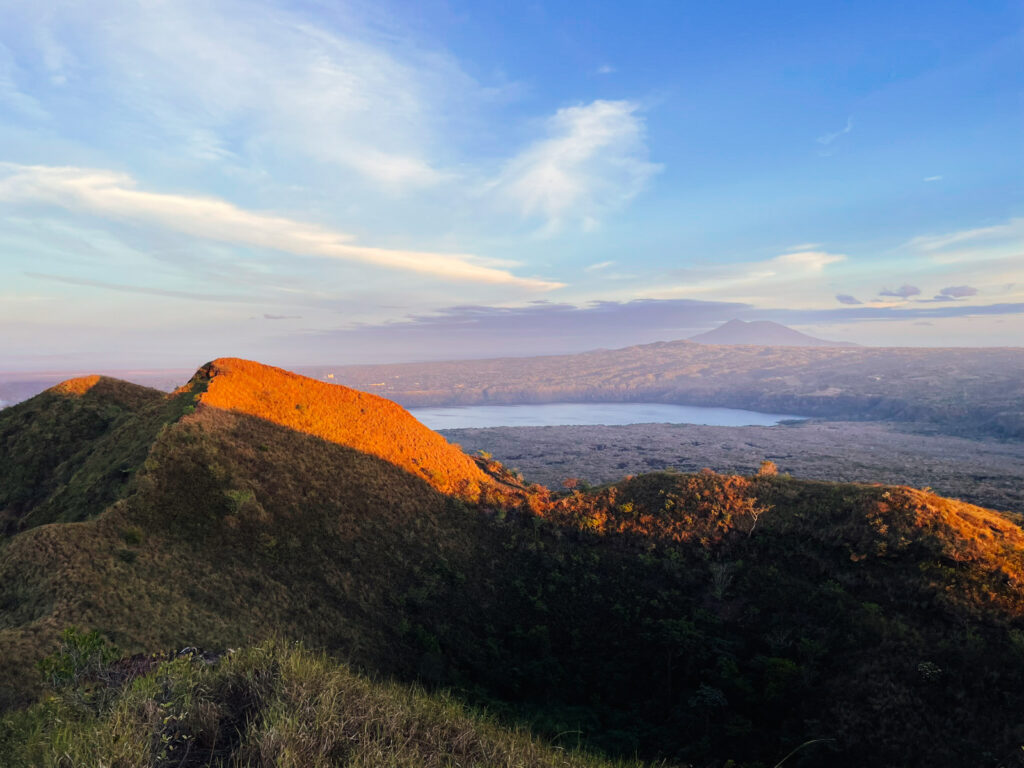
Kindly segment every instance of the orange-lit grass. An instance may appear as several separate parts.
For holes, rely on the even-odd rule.
[[[44,395],[95,399],[124,408],[135,409],[154,402],[162,398],[162,394],[158,391],[141,385],[102,375],[89,375],[69,379],[55,385],[45,392]]]
[[[915,489],[899,487],[881,491],[880,498],[865,518],[877,536],[876,551],[880,554],[923,546],[939,554],[938,565],[946,569],[945,598],[975,613],[986,608],[995,608],[1016,616],[1024,615],[1024,530],[1008,518],[996,512]]]
[[[652,482],[652,476],[632,478],[600,491],[587,493],[579,492],[554,500],[544,514],[549,520],[594,533],[638,536],[681,543],[691,542],[714,543],[736,530],[750,533],[755,527],[760,516],[769,510],[758,500],[756,484],[747,478],[706,471],[696,475],[670,475],[671,482]]]
[[[52,391],[60,394],[81,396],[97,385],[102,377],[98,375],[91,375],[69,379],[58,384],[53,387]]]
[[[200,399],[203,405],[250,415],[381,458],[427,480],[432,486],[445,493],[477,498],[482,486],[494,484],[473,460],[438,434],[426,428],[402,407],[381,397],[297,375],[281,369],[233,358],[222,358],[212,362],[203,371],[211,379],[207,390]]]

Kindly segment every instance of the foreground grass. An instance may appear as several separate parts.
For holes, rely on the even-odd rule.
[[[166,661],[116,690],[66,691],[0,721],[0,751],[8,768],[102,766],[109,768],[191,766],[314,768],[321,766],[453,766],[594,768],[629,765],[551,746],[520,729],[502,727],[487,716],[468,709],[443,693],[428,694],[419,688],[387,682],[374,682],[327,658],[281,642],[270,642],[223,657],[212,665],[190,656]]]

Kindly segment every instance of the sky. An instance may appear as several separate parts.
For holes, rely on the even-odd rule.
[[[287,366],[557,353],[684,338],[734,318],[779,321],[813,335],[871,345],[1024,346],[1024,7],[1018,2],[597,2],[311,2],[0,0],[0,371],[192,367],[226,354]]]

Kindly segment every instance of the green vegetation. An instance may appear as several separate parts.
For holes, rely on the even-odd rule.
[[[61,633],[59,650],[54,654],[41,660],[38,667],[45,681],[55,689],[72,689],[82,692],[84,679],[94,678],[120,655],[118,650],[108,644],[97,631],[83,632],[74,627],[69,627]]]
[[[468,709],[449,695],[387,682],[375,682],[321,655],[279,642],[271,642],[212,660],[188,654],[170,659],[130,659],[109,663],[95,672],[106,675],[109,694],[102,705],[82,706],[80,696],[65,688],[43,701],[0,722],[0,753],[7,768],[59,768],[102,765],[117,768],[276,766],[280,768],[311,768],[405,766],[412,768],[450,766],[489,768],[613,768],[616,763],[545,744],[522,729],[502,727],[491,718]]]
[[[72,522],[86,519],[102,512],[107,506],[130,493],[135,478],[161,428],[177,419],[199,393],[190,390],[168,397],[159,391],[104,377],[89,377],[65,382],[28,401],[5,410],[0,421],[0,533],[12,533],[25,528],[53,522]]]
[[[334,681],[363,679],[310,657],[259,644],[280,637],[326,651],[361,673],[419,684],[549,739],[553,746],[701,765],[772,766],[803,743],[821,738],[790,757],[785,765],[1007,765],[1024,741],[1019,715],[1024,703],[1024,532],[1007,517],[912,489],[799,481],[781,475],[649,474],[597,489],[572,488],[561,494],[515,484],[514,475],[488,456],[474,464],[484,478],[473,495],[442,492],[465,471],[444,445],[411,470],[379,455],[371,454],[288,425],[301,414],[292,395],[277,411],[255,389],[260,416],[205,401],[157,431],[127,494],[83,522],[29,527],[0,540],[0,707],[16,710],[8,719],[37,764],[50,748],[81,756],[77,765],[98,764],[90,749],[155,749],[166,734],[156,719],[168,690],[205,705],[173,709],[173,717],[238,764],[289,763],[286,752],[246,752],[317,728],[340,705],[334,685],[261,688],[259,717],[238,714],[231,681],[300,660]],[[216,649],[260,646],[209,668],[174,660],[118,691],[111,704],[90,687],[70,721],[66,694],[49,703],[34,663],[54,652],[54,637],[69,624],[100,633],[131,654],[191,645]],[[395,764],[532,764],[485,751],[454,756],[390,737]],[[384,415],[356,402],[343,429],[357,433],[367,423],[402,435],[415,429],[399,410]],[[65,636],[64,671],[96,662],[96,635]],[[356,719],[358,734],[384,726]],[[238,730],[253,740],[217,741]],[[309,401],[323,384],[305,380]],[[328,415],[312,410],[313,425],[324,425]]]

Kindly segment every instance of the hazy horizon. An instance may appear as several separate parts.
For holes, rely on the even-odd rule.
[[[34,368],[14,365],[0,368],[0,375],[11,379],[26,375],[55,376],[78,376],[96,374],[111,374],[166,375],[179,372],[187,377],[207,362],[220,358],[242,358],[300,372],[304,369],[355,366],[367,366],[476,361],[491,359],[545,357],[568,355],[690,340],[689,338],[652,338],[647,340],[626,344],[610,344],[602,346],[560,346],[551,349],[549,344],[539,344],[533,352],[527,345],[498,353],[480,350],[475,354],[469,353],[459,354],[456,349],[450,354],[444,354],[446,347],[441,346],[435,351],[412,352],[403,357],[401,352],[368,354],[358,358],[340,359],[332,356],[326,351],[309,359],[288,354],[259,357],[238,354],[228,350],[202,358],[195,356],[190,359],[184,357],[166,358],[157,350],[148,359],[152,364],[132,364],[131,360],[97,357],[96,362],[62,366],[58,363]],[[890,349],[993,349],[1004,348],[1024,350],[1024,343],[960,345],[942,344],[936,338],[935,343],[906,345],[858,344],[861,348]],[[711,330],[720,326],[713,326],[702,330]],[[799,326],[786,326],[798,330]]]

